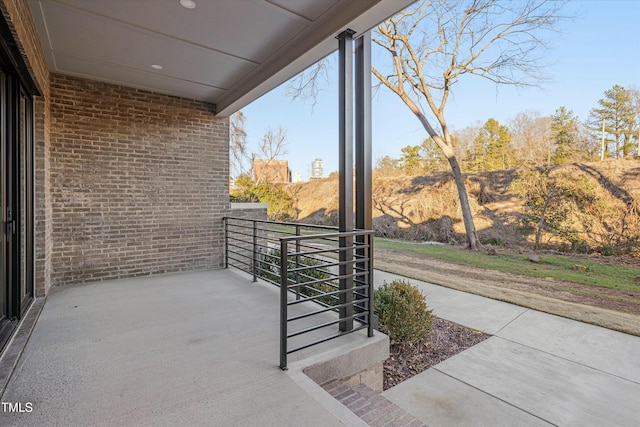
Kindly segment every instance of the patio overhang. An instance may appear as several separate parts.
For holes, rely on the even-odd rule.
[[[50,71],[95,80],[118,84],[215,104],[217,115],[228,116],[337,49],[335,37],[347,29],[355,30],[356,38],[386,18],[411,4],[415,0],[262,0],[252,1],[200,0],[181,2],[177,0],[133,1],[30,0],[30,5]]]

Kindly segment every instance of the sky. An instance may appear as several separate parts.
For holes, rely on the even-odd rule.
[[[584,121],[588,120],[589,111],[597,106],[605,91],[617,84],[627,88],[640,88],[640,0],[575,0],[564,11],[576,17],[562,24],[560,33],[548,37],[552,50],[546,53],[549,65],[544,73],[552,79],[541,88],[517,88],[510,86],[498,86],[484,79],[465,75],[453,89],[445,111],[445,116],[450,127],[455,130],[471,126],[481,126],[491,117],[505,125],[521,111],[537,111],[542,116],[551,116],[560,106],[564,106]],[[267,130],[282,126],[287,132],[287,153],[282,158],[288,161],[293,174],[299,173],[305,181],[309,178],[311,161],[319,157],[323,162],[324,176],[338,169],[338,109],[337,66],[329,70],[329,81],[313,107],[310,101],[293,100],[286,95],[286,83],[255,101],[242,110],[246,118],[246,127],[249,152],[257,152],[259,142]],[[372,139],[373,161],[386,156],[399,159],[401,147],[420,144],[428,136],[421,124],[396,95],[384,87],[374,92],[372,102]],[[373,66],[381,66],[385,58],[374,49],[372,55]]]

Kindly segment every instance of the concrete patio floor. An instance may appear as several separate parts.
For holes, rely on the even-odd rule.
[[[56,288],[50,294],[2,398],[3,402],[31,403],[33,410],[27,413],[0,413],[0,425],[59,426],[94,425],[127,425],[306,426],[367,425],[302,373],[303,368],[322,359],[328,348],[336,355],[386,337],[366,338],[366,330],[290,355],[290,370],[283,372],[279,367],[279,326],[278,289],[271,285],[250,282],[247,278],[229,270],[144,277]]]
[[[370,341],[361,334],[347,336],[291,358],[289,372],[278,369],[278,327],[277,288],[264,284],[255,284],[233,271],[224,270],[121,280],[54,289],[50,295],[1,401],[5,402],[32,402],[34,412],[18,414],[0,413],[0,425],[151,425],[296,426],[367,425],[301,372],[305,367]],[[428,305],[440,317],[491,334],[490,338],[381,394],[400,408],[429,426],[640,426],[640,338],[411,279],[427,296]],[[398,276],[376,272],[377,286]]]

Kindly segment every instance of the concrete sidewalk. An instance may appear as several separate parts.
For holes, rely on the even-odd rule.
[[[384,392],[385,397],[427,424],[433,426],[531,426],[546,425],[569,426],[640,426],[640,338],[622,333],[411,279],[427,296],[427,304],[439,317],[494,335],[487,340]],[[376,285],[393,280],[399,276],[377,271]]]

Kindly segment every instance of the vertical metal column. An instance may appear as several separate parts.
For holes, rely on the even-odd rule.
[[[356,219],[356,229],[372,230],[372,142],[371,119],[371,34],[369,30],[355,41],[355,155],[356,175],[355,179],[356,195],[355,213]],[[366,276],[360,276],[369,285],[366,291],[369,300],[366,306],[368,313],[367,320],[369,325],[368,332],[369,337],[373,335],[373,325],[375,321],[373,313],[373,235],[367,236],[361,235],[355,239],[360,246],[368,242],[368,248],[357,248],[357,255],[359,259],[369,258],[368,262],[358,262],[356,266],[358,272],[367,272]]]
[[[354,30],[347,29],[337,37],[339,41],[339,232],[353,231],[353,63],[352,50]],[[342,278],[339,281],[339,289],[344,292],[339,295],[339,304],[350,304],[353,300],[353,266],[351,262],[353,258],[353,237],[342,237],[339,243],[341,249],[339,255],[340,266],[339,273]],[[347,319],[339,323],[339,331],[349,331],[353,329],[353,305],[346,305],[339,309],[340,318]]]
[[[371,33],[367,32],[356,40],[355,87],[355,153],[356,175],[356,228],[372,230],[372,152],[371,109]]]

